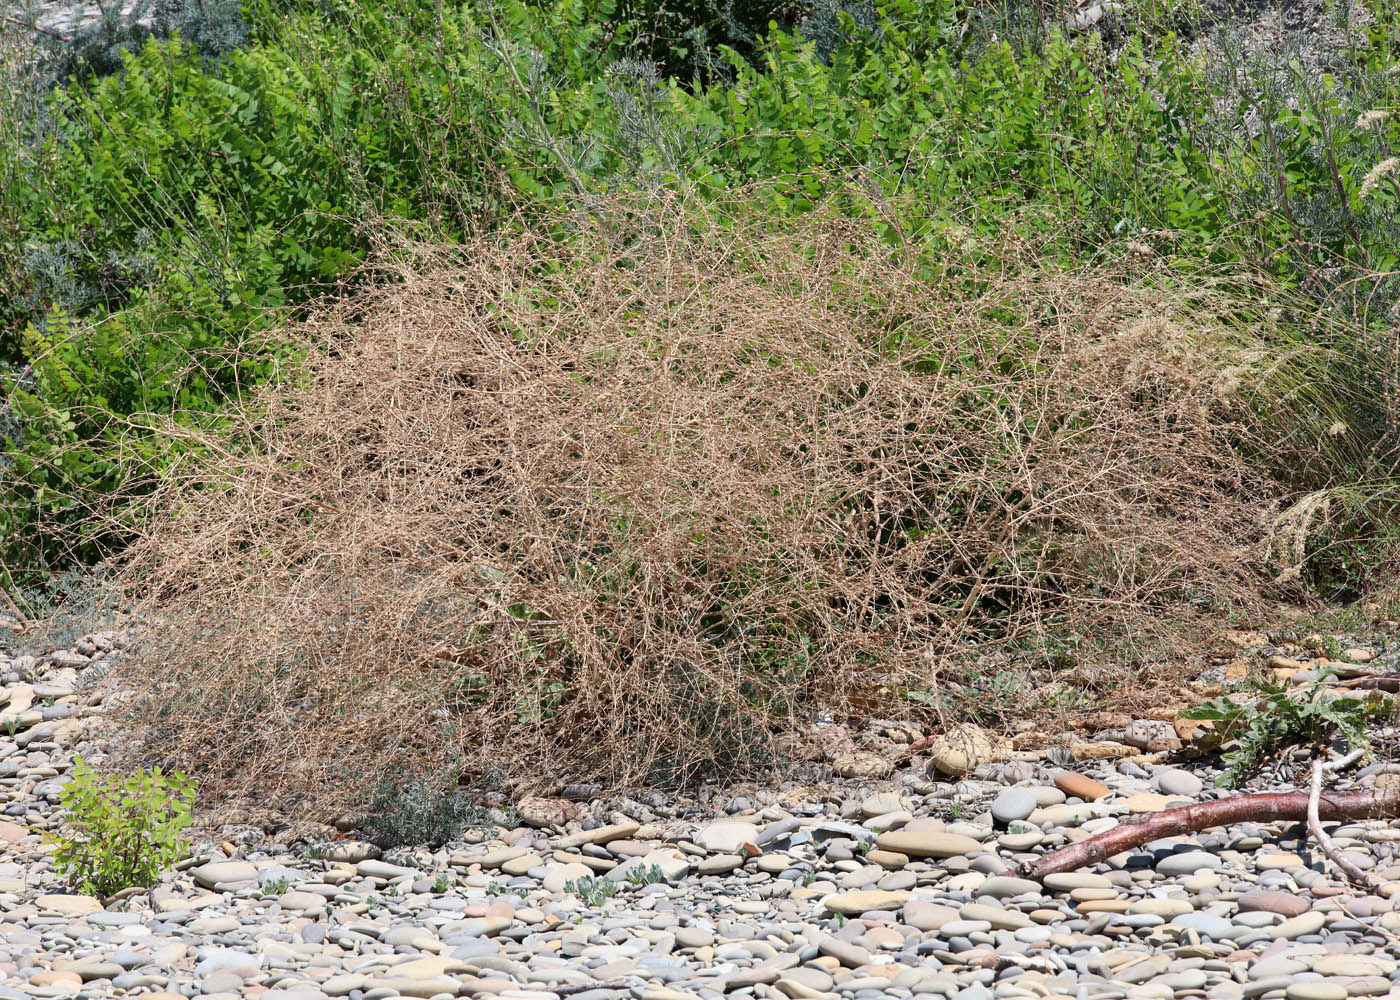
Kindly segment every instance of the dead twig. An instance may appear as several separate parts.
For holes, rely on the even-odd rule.
[[[1314,760],[1312,768],[1312,779],[1307,808],[1307,820],[1309,833],[1323,854],[1355,884],[1372,891],[1379,891],[1379,883],[1364,872],[1346,857],[1322,827],[1319,814],[1322,776],[1325,770],[1335,769],[1335,764],[1330,768],[1320,760]]]
[[[46,36],[51,37],[64,42],[71,42],[72,38],[62,35],[29,22],[12,16],[0,14],[0,20],[9,23],[29,29]]]

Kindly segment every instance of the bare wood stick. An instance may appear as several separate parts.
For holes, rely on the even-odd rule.
[[[7,15],[0,14],[0,20],[9,23],[24,27],[50,37],[66,42],[72,42],[71,38],[41,27],[28,21],[22,19]]]
[[[1242,822],[1303,821],[1308,817],[1310,794],[1301,792],[1247,794],[1166,810],[1137,822],[1125,823],[1085,841],[1062,848],[1020,866],[1020,875],[1040,882],[1049,874],[1077,870],[1154,840]],[[1400,818],[1400,787],[1319,795],[1318,812],[1320,819],[1335,821]]]
[[[1326,764],[1322,765],[1323,769],[1330,773],[1334,773],[1342,771],[1363,757],[1366,752],[1364,748],[1359,748],[1353,750],[1344,756]]]
[[[1312,768],[1312,779],[1307,811],[1307,822],[1310,835],[1324,855],[1355,884],[1372,891],[1379,891],[1380,884],[1345,857],[1330,836],[1322,828],[1319,810],[1322,777],[1325,767],[1321,760],[1314,760]]]

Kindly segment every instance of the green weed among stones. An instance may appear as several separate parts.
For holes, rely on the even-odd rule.
[[[106,897],[133,886],[151,886],[162,871],[179,859],[185,847],[180,834],[190,825],[196,792],[194,782],[178,771],[165,775],[158,767],[128,776],[101,776],[79,757],[74,761],[73,780],[63,788],[60,801],[66,815],[62,832],[47,836],[56,849],[52,856],[56,870],[81,892]]]
[[[1228,695],[1184,712],[1184,718],[1215,722],[1223,737],[1235,744],[1222,757],[1227,767],[1215,784],[1223,788],[1236,788],[1270,751],[1290,744],[1319,743],[1340,736],[1348,751],[1370,749],[1365,724],[1383,710],[1383,699],[1375,693],[1339,691],[1324,683],[1336,673],[1331,668],[1320,670],[1311,682],[1301,690],[1272,678],[1256,677],[1249,682],[1255,697],[1238,701]]]

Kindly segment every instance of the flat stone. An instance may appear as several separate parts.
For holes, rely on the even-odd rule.
[[[818,949],[821,954],[830,956],[847,968],[857,968],[870,964],[871,956],[868,950],[859,946],[827,935],[819,942]]]
[[[995,898],[1004,899],[1026,894],[1038,894],[1041,890],[1040,884],[1028,879],[1011,876],[996,876],[988,879],[981,888],[981,894]]]
[[[568,850],[588,844],[603,844],[611,841],[631,838],[640,828],[640,824],[628,822],[569,834],[556,840],[555,847],[559,849]]]
[[[758,837],[759,829],[755,824],[733,821],[722,821],[710,824],[699,830],[694,839],[697,844],[709,851],[719,853],[737,853],[747,844],[753,844]]]
[[[960,908],[959,915],[963,920],[984,921],[994,928],[1000,930],[1013,930],[1030,926],[1032,922],[1028,916],[1019,910],[1004,908],[987,904],[969,903]]]
[[[726,874],[740,868],[744,863],[744,857],[738,854],[727,854],[723,853],[711,855],[699,860],[695,867],[697,875],[709,876]]]
[[[1003,825],[1026,818],[1039,806],[1035,795],[1027,788],[1008,788],[1001,792],[992,803],[990,809],[993,819]]]
[[[258,874],[257,868],[249,861],[219,861],[204,864],[191,869],[190,873],[197,883],[206,889],[217,890],[222,886],[230,884],[256,881]]]
[[[1347,988],[1341,984],[1321,980],[1296,982],[1289,985],[1285,991],[1285,1000],[1347,1000],[1348,994]]]
[[[1204,789],[1204,781],[1190,772],[1175,768],[1162,768],[1157,770],[1154,776],[1154,782],[1159,792],[1170,796],[1193,799],[1197,798]]]
[[[408,877],[415,877],[421,874],[418,869],[392,864],[376,859],[366,859],[355,864],[356,870],[359,875],[390,879]]]
[[[904,923],[921,931],[932,931],[937,930],[946,924],[959,918],[959,912],[952,907],[919,899],[911,899],[904,905],[901,916]]]
[[[856,916],[874,910],[894,910],[903,906],[910,898],[910,893],[903,891],[866,890],[835,894],[824,899],[823,904],[829,912],[850,916]]]
[[[1158,812],[1167,808],[1172,799],[1167,796],[1156,793],[1140,793],[1120,800],[1118,804],[1127,808],[1130,814],[1140,814]]]
[[[1340,954],[1322,956],[1312,963],[1311,970],[1323,976],[1348,977],[1389,976],[1396,968],[1396,961],[1378,955],[1370,954]]]
[[[1155,869],[1158,873],[1169,876],[1181,876],[1194,874],[1201,871],[1211,871],[1218,870],[1224,866],[1219,857],[1206,851],[1188,851],[1169,855],[1157,862]]]
[[[1325,925],[1325,917],[1323,913],[1316,911],[1310,911],[1289,919],[1267,931],[1270,937],[1276,940],[1288,940],[1315,933]]]
[[[877,845],[880,849],[904,854],[912,858],[949,858],[981,853],[984,849],[981,843],[967,836],[942,832],[925,832],[902,829],[881,834],[877,839]]]
[[[1239,912],[1266,912],[1280,914],[1286,917],[1298,916],[1308,910],[1309,904],[1306,899],[1298,895],[1280,891],[1256,888],[1246,892],[1237,899],[1236,904]]]
[[[1077,889],[1114,889],[1114,883],[1104,875],[1082,871],[1065,872],[1053,873],[1046,876],[1043,884],[1049,889],[1056,891],[1071,892]]]
[[[37,897],[33,902],[41,910],[61,914],[65,916],[80,916],[100,912],[104,909],[100,900],[90,896],[75,894],[48,894]]]

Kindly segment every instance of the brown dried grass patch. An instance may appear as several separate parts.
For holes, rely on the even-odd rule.
[[[1257,459],[1283,431],[1249,400],[1259,366],[1211,330],[1215,291],[1172,292],[1110,270],[1015,277],[951,267],[941,277],[840,221],[809,222],[775,234],[624,217],[607,240],[532,234],[398,254],[374,289],[341,302],[296,332],[312,358],[301,378],[265,394],[183,479],[169,482],[156,505],[169,512],[128,552],[123,580],[163,622],[127,670],[146,696],[133,706],[148,752],[196,771],[207,790],[288,789],[330,805],[363,799],[381,779],[453,765],[478,774],[494,762],[534,785],[555,777],[625,783],[753,772],[775,762],[783,725],[812,713],[906,715],[905,688],[926,687],[989,647],[1138,629],[1150,640],[1191,597],[1250,603],[1267,583],[1255,556],[1286,489],[1259,472]]]

